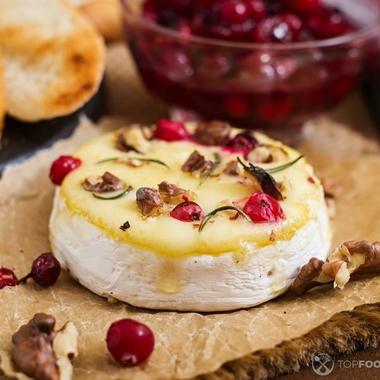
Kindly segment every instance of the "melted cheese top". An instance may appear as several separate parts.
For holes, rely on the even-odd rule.
[[[168,142],[156,139],[151,140],[149,151],[143,155],[132,151],[122,152],[116,148],[117,131],[103,135],[88,142],[78,149],[73,156],[81,159],[82,165],[67,175],[60,188],[60,196],[71,213],[83,216],[91,223],[99,228],[112,239],[162,256],[182,258],[202,254],[220,255],[226,252],[234,252],[240,256],[247,252],[283,241],[291,240],[295,232],[311,219],[316,219],[323,195],[323,189],[319,181],[314,175],[311,167],[303,158],[288,168],[272,175],[280,185],[284,199],[280,203],[286,217],[284,221],[273,223],[252,223],[240,216],[235,220],[230,218],[231,214],[224,212],[217,213],[205,226],[201,232],[198,228],[199,223],[179,221],[170,216],[169,212],[175,205],[165,205],[166,212],[156,217],[144,217],[136,205],[136,191],[142,187],[158,188],[159,183],[167,181],[187,190],[191,190],[197,195],[195,201],[206,214],[225,203],[249,197],[256,190],[253,183],[243,173],[239,176],[234,176],[223,173],[226,164],[241,155],[213,146],[205,146],[189,141]],[[91,192],[85,190],[82,185],[83,180],[90,175],[103,175],[107,170],[133,188],[130,192],[117,199],[104,200],[95,198]],[[181,167],[193,151],[197,150],[208,160],[213,160],[216,152],[221,155],[221,163],[218,170],[203,183],[191,173],[182,171]],[[113,161],[103,161],[107,159],[124,157],[157,159],[164,162],[169,168],[154,162],[142,162],[142,166],[134,167]],[[255,133],[255,137],[262,143],[280,146],[289,154],[289,161],[299,157],[300,153],[259,133]],[[278,166],[283,163],[254,164],[266,169]],[[124,230],[120,228],[128,220],[130,227]]]

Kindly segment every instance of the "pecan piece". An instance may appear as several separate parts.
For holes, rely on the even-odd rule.
[[[86,177],[82,184],[85,190],[98,193],[105,193],[112,192],[123,189],[127,185],[123,181],[114,175],[107,171],[101,176],[95,175]]]
[[[156,216],[160,215],[163,211],[164,206],[164,202],[160,196],[159,192],[154,189],[146,187],[142,187],[137,190],[136,195],[136,202],[138,207],[142,213],[144,217],[149,217]]]
[[[162,181],[158,186],[158,190],[160,195],[164,202],[172,204],[177,204],[184,201],[190,201],[195,199],[196,194],[190,191],[191,190],[186,190],[177,186],[166,181]]]
[[[201,144],[209,146],[219,146],[225,144],[229,139],[230,133],[232,129],[231,125],[227,122],[216,120],[208,122],[202,122],[198,123],[195,131],[193,136],[194,140]]]

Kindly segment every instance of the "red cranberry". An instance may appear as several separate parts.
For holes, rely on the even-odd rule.
[[[246,115],[249,111],[250,107],[249,103],[247,99],[241,96],[231,96],[227,97],[224,103],[225,111],[226,109],[227,114],[233,117],[242,117]]]
[[[13,271],[9,269],[2,267],[0,267],[0,289],[1,289],[7,286],[15,286],[19,284],[19,282]]]
[[[290,115],[294,108],[294,104],[290,96],[283,94],[274,94],[271,100],[259,106],[258,112],[263,119],[268,121],[272,121],[276,122],[284,120]]]
[[[81,160],[77,158],[71,156],[63,155],[54,161],[51,167],[49,176],[54,185],[61,185],[66,175],[76,168],[81,165]]]
[[[122,319],[111,324],[108,330],[106,338],[106,342],[108,350],[117,362],[126,367],[130,367],[138,365],[148,359],[153,351],[155,341],[153,333],[149,327],[137,321],[130,319]]]
[[[196,203],[191,201],[187,201],[179,204],[170,212],[170,215],[174,218],[183,222],[190,222],[199,221],[204,217],[204,213],[200,206]]]
[[[232,66],[230,60],[226,57],[222,55],[213,54],[209,54],[204,56],[198,68],[197,73],[199,75],[206,78],[219,78],[223,76],[229,72]]]
[[[285,219],[285,216],[279,202],[267,194],[259,192],[254,192],[251,196],[245,205],[243,211],[251,218],[253,222],[257,223],[268,222],[277,222]]]
[[[170,48],[162,52],[162,56],[160,58],[160,68],[165,74],[169,78],[174,81],[181,81],[186,79],[192,76],[194,71],[191,64],[190,60],[187,54],[180,50]]]
[[[58,260],[50,253],[44,253],[34,260],[32,265],[31,272],[26,276],[19,280],[25,283],[30,277],[39,285],[43,287],[48,287],[55,284],[60,274],[61,266]]]
[[[266,13],[266,6],[264,1],[262,0],[248,0],[246,5],[249,12],[250,16],[253,20],[258,21],[262,20],[265,17]]]
[[[353,28],[341,14],[337,12],[331,12],[327,18],[318,18],[318,16],[309,20],[309,26],[314,34],[318,39],[322,39],[333,38],[353,31]]]
[[[234,152],[248,152],[250,151],[259,145],[258,141],[257,140],[253,135],[254,134],[250,131],[245,131],[243,132],[238,134],[229,141],[228,142],[225,146],[230,150]]]
[[[298,14],[303,15],[309,15],[314,13],[319,10],[323,7],[320,0],[284,0],[285,5],[289,7],[291,9]]]
[[[242,23],[247,21],[250,12],[246,5],[244,1],[235,0],[237,1],[232,1],[228,2],[222,6],[221,11],[221,16],[222,20],[228,24]]]
[[[178,141],[185,140],[189,138],[189,134],[185,127],[183,123],[167,119],[162,119],[157,122],[155,132],[154,130],[153,136],[154,138],[170,142],[171,141]]]
[[[277,42],[285,43],[294,42],[298,41],[302,30],[302,20],[296,15],[292,13],[288,12],[279,14],[274,16],[267,17],[258,23],[253,33],[253,40],[256,42]]]

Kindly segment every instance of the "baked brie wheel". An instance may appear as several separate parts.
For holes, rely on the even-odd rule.
[[[324,260],[329,252],[331,234],[323,187],[304,157],[297,151],[260,133],[235,129],[221,121],[182,124],[163,119],[153,126],[131,125],[93,139],[78,149],[73,156],[80,165],[69,173],[56,189],[54,204],[50,220],[50,238],[53,252],[70,275],[91,291],[101,296],[119,300],[138,307],[184,311],[216,312],[251,307],[277,297],[288,289],[304,264],[313,256]]]

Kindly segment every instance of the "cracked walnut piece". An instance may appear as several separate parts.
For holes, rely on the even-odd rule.
[[[380,240],[373,243],[366,241],[352,241],[345,242],[339,247],[332,251],[328,256],[325,262],[315,258],[311,258],[309,262],[302,267],[300,272],[292,286],[292,291],[296,294],[301,294],[314,287],[330,282],[334,281],[334,287],[343,288],[349,280],[352,275],[376,274],[380,273]]]
[[[39,380],[70,380],[72,376],[72,368],[70,360],[72,357],[77,356],[77,338],[78,334],[74,325],[70,322],[66,323],[61,330],[54,331],[56,321],[53,316],[43,313],[38,313],[25,325],[21,326],[17,332],[12,335],[12,342],[16,345],[12,357],[12,358],[17,367],[25,374]],[[65,356],[69,363],[65,362]]]

